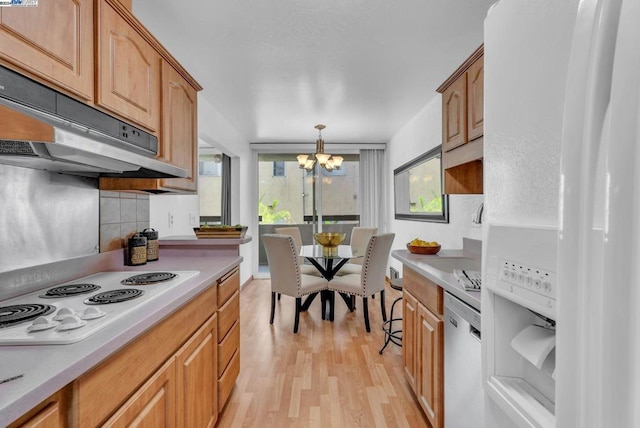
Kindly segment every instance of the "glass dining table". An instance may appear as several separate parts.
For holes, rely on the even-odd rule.
[[[349,245],[342,245],[332,248],[325,248],[318,244],[311,245],[302,245],[298,254],[303,257],[316,267],[325,279],[331,281],[339,270],[350,260],[364,257],[364,253],[360,254]],[[306,312],[317,295],[320,294],[322,302],[322,320],[327,319],[326,313],[329,309],[329,321],[334,321],[335,293],[331,290],[325,290],[319,293],[313,293],[309,295],[302,305],[301,310]],[[351,312],[355,309],[354,300],[351,296],[344,293],[339,293],[340,295]]]

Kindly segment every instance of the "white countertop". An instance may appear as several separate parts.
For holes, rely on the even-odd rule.
[[[408,250],[392,250],[391,256],[440,286],[446,291],[455,296],[479,311],[481,306],[481,291],[465,291],[463,287],[458,282],[453,274],[436,269],[429,264],[429,260],[447,258],[470,258],[467,253],[462,250],[441,250],[438,254],[432,255],[411,254]]]
[[[81,341],[76,343],[65,345],[13,346],[0,346],[0,380],[23,374],[21,378],[0,384],[0,426],[6,426],[48,397],[86,372],[205,290],[224,274],[241,262],[243,258],[236,256],[202,257],[161,257],[159,261],[136,267],[117,265],[105,270],[130,271],[171,270],[199,270],[199,274],[163,294],[157,299],[145,303],[139,311],[128,315]]]

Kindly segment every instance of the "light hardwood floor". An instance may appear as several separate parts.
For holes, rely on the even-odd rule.
[[[379,296],[369,302],[371,333],[366,333],[362,311],[362,298],[357,298],[357,310],[350,314],[341,299],[337,297],[334,323],[321,320],[319,296],[306,313],[301,314],[299,333],[293,334],[295,299],[284,295],[276,307],[274,325],[269,325],[270,297],[270,280],[254,280],[242,288],[240,295],[241,317],[241,367],[240,374],[231,396],[218,421],[219,427],[427,427],[427,422],[405,379],[402,366],[401,348],[390,343],[381,356],[378,352],[384,342]],[[400,294],[387,286],[386,297],[387,315],[392,303]],[[401,305],[397,304],[395,316],[401,317]]]

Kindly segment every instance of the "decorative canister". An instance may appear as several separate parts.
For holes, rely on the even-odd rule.
[[[155,261],[159,259],[159,243],[158,241],[159,233],[152,228],[147,228],[143,230],[142,235],[146,237],[147,241],[147,262]]]
[[[146,264],[147,260],[147,238],[139,233],[137,233],[128,239],[128,264],[132,266],[138,265],[142,265]]]

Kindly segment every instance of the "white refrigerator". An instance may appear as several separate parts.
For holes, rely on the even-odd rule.
[[[485,22],[485,224],[483,240],[483,385],[485,389],[486,427],[640,427],[640,253],[637,245],[640,232],[640,0],[501,0],[491,8]],[[548,291],[526,275],[529,269],[550,275]],[[532,327],[544,334],[531,335]]]

